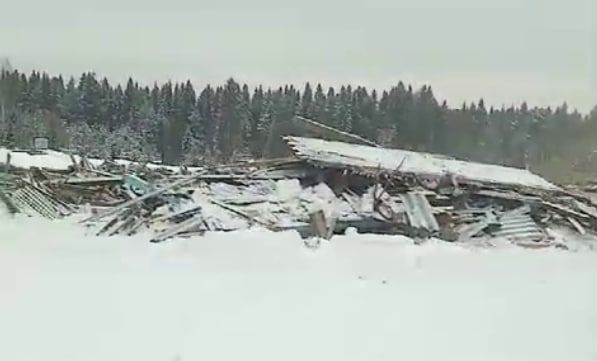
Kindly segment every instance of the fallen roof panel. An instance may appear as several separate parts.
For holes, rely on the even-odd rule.
[[[416,152],[397,149],[380,148],[319,139],[288,136],[286,140],[297,157],[316,164],[334,167],[358,168],[370,171],[378,169],[388,172],[411,173],[415,174],[439,176],[449,174],[456,176],[459,181],[471,181],[527,187],[548,190],[560,190],[557,186],[541,177],[523,169],[451,159],[433,154]]]

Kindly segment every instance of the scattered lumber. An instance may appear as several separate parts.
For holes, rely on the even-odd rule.
[[[244,161],[213,167],[172,169],[112,161],[97,162],[70,154],[72,165],[59,171],[32,167],[23,168],[11,163],[10,152],[0,172],[0,204],[10,212],[56,219],[87,211],[81,223],[96,228],[96,235],[131,235],[147,232],[151,242],[162,242],[178,236],[197,235],[214,231],[230,231],[257,226],[273,231],[296,230],[305,238],[328,239],[351,228],[363,233],[402,234],[418,239],[434,237],[451,242],[485,245],[505,241],[529,248],[555,247],[568,248],[552,236],[552,230],[563,228],[586,239],[597,239],[597,183],[561,188],[525,170],[464,162],[437,155],[387,149],[353,138],[359,145],[291,137],[287,140],[296,155],[292,158]],[[500,172],[520,177],[513,181]]]

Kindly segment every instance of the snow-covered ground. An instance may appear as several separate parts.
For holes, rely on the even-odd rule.
[[[270,233],[259,231],[207,235],[203,238],[177,239],[160,244],[149,244],[146,237],[120,238],[98,238],[84,235],[85,230],[69,221],[52,222],[39,219],[11,218],[0,215],[0,360],[54,361],[77,360],[176,361],[187,360],[461,360],[597,360],[597,253],[550,250],[528,250],[512,247],[496,249],[468,249],[438,241],[416,246],[407,238],[365,235],[339,236],[314,251],[305,247],[296,233]]]

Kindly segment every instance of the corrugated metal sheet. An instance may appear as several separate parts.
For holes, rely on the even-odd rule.
[[[19,212],[26,214],[30,216],[36,215],[40,215],[47,218],[54,219],[63,217],[72,213],[71,209],[64,205],[54,200],[33,186],[27,184],[19,187],[13,190],[8,193],[13,205],[17,208]]]
[[[409,222],[412,227],[426,229],[432,231],[439,231],[439,226],[437,220],[435,219],[433,210],[424,194],[419,192],[407,192],[409,193],[399,195],[406,211]]]
[[[462,225],[464,226],[458,228],[458,241],[468,241],[481,233],[487,228],[492,225],[498,224],[497,217],[491,209],[485,209],[484,212],[484,216],[479,220],[473,223]],[[472,220],[479,217],[474,217]]]
[[[495,184],[512,185],[548,190],[558,190],[561,189],[541,177],[523,169],[449,159],[429,153],[424,153],[395,149],[379,148],[362,145],[328,141],[320,139],[296,137],[284,137],[296,156],[317,166],[345,169],[354,171],[364,174],[375,174],[380,171],[388,173],[407,173],[425,176],[442,176],[450,174],[456,177],[459,182],[475,182]]]
[[[510,239],[533,241],[543,239],[545,235],[544,232],[529,215],[530,209],[526,206],[505,213],[499,217],[500,229],[494,232],[493,235],[497,237],[502,237]]]

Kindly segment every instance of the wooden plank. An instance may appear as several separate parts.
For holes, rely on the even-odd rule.
[[[177,224],[161,232],[154,237],[150,242],[155,243],[163,242],[167,239],[175,236],[180,233],[190,230],[192,228],[205,222],[204,219],[203,214],[200,213],[187,220]]]
[[[165,187],[161,188],[137,198],[132,199],[118,206],[93,216],[87,218],[81,221],[81,223],[86,222],[93,222],[119,213],[123,210],[139,203],[147,199],[157,196],[177,187],[187,185],[192,183],[197,180],[197,176],[193,176],[191,177],[179,180]]]
[[[567,217],[568,220],[573,226],[581,235],[585,235],[586,233],[586,231],[578,221],[571,217]]]
[[[5,169],[4,170],[6,174],[8,174],[10,169],[11,158],[11,154],[9,151],[6,155]]]

